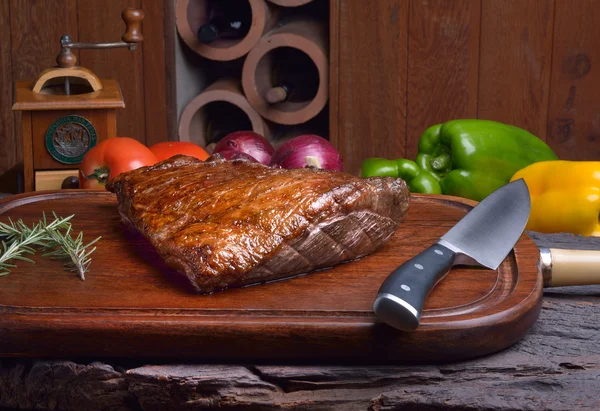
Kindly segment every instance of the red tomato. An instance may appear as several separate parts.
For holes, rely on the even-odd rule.
[[[157,162],[156,157],[148,147],[133,138],[125,137],[114,137],[106,140],[95,146],[87,152],[79,168],[79,176],[80,188],[104,189],[105,184],[121,173],[139,168],[140,167],[153,165]]]
[[[175,155],[180,154],[195,157],[202,161],[206,160],[209,156],[206,150],[196,144],[189,142],[163,142],[152,145],[150,149],[155,155],[158,161],[163,161]]]

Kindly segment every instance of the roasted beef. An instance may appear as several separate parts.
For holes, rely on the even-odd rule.
[[[117,194],[120,215],[147,238],[167,264],[184,275],[198,292],[206,293],[221,289],[288,277],[328,267],[364,256],[374,251],[394,234],[409,208],[409,192],[404,180],[387,177],[360,178],[346,173],[309,168],[286,170],[241,160],[227,161],[215,156],[204,162],[191,157],[178,155],[155,165],[120,174],[106,188]]]

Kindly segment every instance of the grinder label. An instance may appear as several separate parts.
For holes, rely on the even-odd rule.
[[[81,162],[89,149],[96,145],[97,137],[96,130],[90,121],[83,117],[78,115],[69,115],[58,118],[50,125],[45,135],[45,144],[48,151],[55,160],[65,164],[76,164]]]

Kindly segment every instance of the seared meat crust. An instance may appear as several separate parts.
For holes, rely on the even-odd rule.
[[[220,289],[287,277],[331,266],[367,255],[384,243],[397,229],[409,208],[409,193],[404,180],[385,177],[361,178],[345,173],[309,168],[288,170],[268,167],[242,160],[226,161],[216,156],[203,163],[195,158],[180,155],[156,164],[119,175],[106,186],[108,190],[116,193],[121,216],[147,238],[167,264],[185,275],[198,292],[206,293]]]

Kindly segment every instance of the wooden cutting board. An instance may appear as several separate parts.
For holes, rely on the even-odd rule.
[[[177,282],[145,239],[127,234],[120,222],[114,194],[100,191],[65,190],[12,196],[0,202],[0,221],[22,219],[29,224],[54,211],[61,216],[75,215],[72,221],[75,232],[83,231],[86,242],[101,235],[85,282],[63,270],[60,263],[35,254],[36,265],[22,262],[8,275],[0,278],[0,357],[107,357],[190,359],[206,361],[237,361],[416,362],[454,361],[483,355],[503,349],[519,340],[536,320],[541,306],[542,282],[536,268],[538,249],[525,233],[497,271],[468,267],[455,268],[429,295],[420,328],[412,333],[398,331],[379,321],[373,314],[372,304],[380,284],[393,269],[433,243],[466,214],[475,203],[460,198],[412,194],[410,210],[406,220],[387,244],[371,255],[357,261],[287,280],[218,292],[211,295],[194,295]]]

